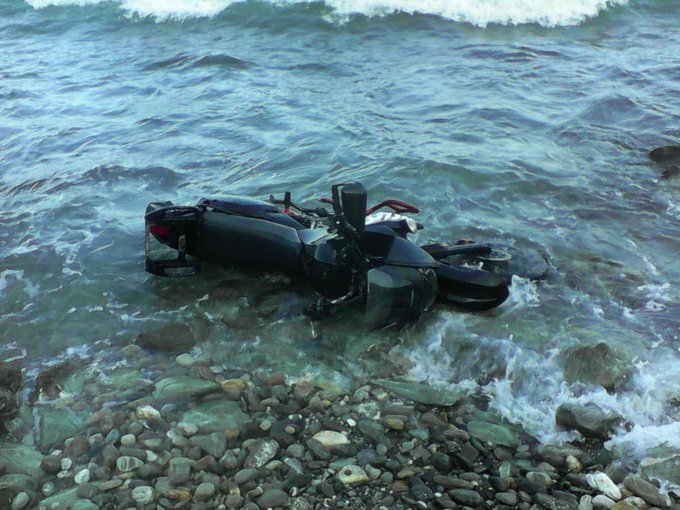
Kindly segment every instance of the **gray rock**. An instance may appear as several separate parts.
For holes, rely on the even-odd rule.
[[[515,506],[518,502],[518,498],[516,493],[512,492],[500,492],[495,494],[496,500],[505,505],[511,506]]]
[[[154,489],[150,486],[137,486],[132,491],[132,499],[140,505],[144,506],[153,502],[154,500]]]
[[[250,468],[246,468],[239,471],[234,475],[233,479],[237,484],[241,485],[246,483],[257,478],[258,474],[257,469]]]
[[[99,510],[99,506],[93,502],[87,499],[78,499],[71,505],[70,510]]]
[[[559,406],[556,412],[556,424],[567,429],[575,429],[582,433],[585,437],[594,438],[606,439],[610,436],[613,429],[621,420],[620,416],[605,412],[593,403],[588,403],[584,405],[578,404],[568,404],[566,403]]]
[[[655,486],[649,482],[643,479],[639,475],[631,474],[624,479],[624,485],[629,491],[645,500],[648,503],[663,509],[668,508],[671,504],[670,498],[667,494],[663,493]]]
[[[269,440],[267,441],[263,441],[256,445],[250,452],[244,463],[245,467],[258,469],[262,467],[275,457],[279,450],[279,446],[277,442],[273,440]]]
[[[482,506],[484,501],[481,495],[475,491],[466,489],[451,489],[448,493],[454,501],[460,504],[468,506],[473,507],[473,508]]]
[[[489,423],[484,421],[475,421],[469,421],[467,426],[468,432],[471,436],[481,441],[487,441],[492,443],[514,448],[518,447],[520,443],[519,439],[515,433],[507,427],[502,425]]]
[[[567,353],[564,372],[564,377],[567,382],[573,382],[578,381],[595,385],[599,385],[610,391],[614,391],[624,385],[632,373],[631,365],[614,352],[605,342],[592,346],[583,346],[572,349]]]
[[[196,338],[193,332],[189,326],[183,323],[178,323],[174,324],[167,324],[153,330],[149,330],[141,333],[137,336],[136,343],[142,347],[152,350],[169,352],[176,351],[186,351],[191,349],[196,343]]]
[[[44,473],[49,474],[54,474],[58,473],[61,469],[61,464],[59,458],[51,455],[47,455],[41,460],[40,467]]]
[[[216,458],[221,458],[225,452],[226,446],[226,438],[224,433],[214,432],[207,435],[196,435],[191,438],[191,442],[196,445],[200,446],[202,450]]]
[[[261,509],[274,508],[284,507],[288,506],[288,495],[284,491],[277,489],[271,489],[266,491],[258,498],[257,503]]]
[[[220,400],[201,403],[191,410],[184,413],[180,422],[187,423],[196,425],[201,433],[222,432],[226,430],[238,430],[248,421],[250,421],[250,417],[241,410],[238,402],[227,400]]]
[[[433,405],[450,406],[458,402],[464,396],[465,392],[456,388],[438,389],[428,385],[414,382],[392,381],[384,379],[377,379],[372,382],[389,390],[398,395],[420,403]]]
[[[78,498],[77,495],[77,487],[73,487],[56,493],[40,502],[41,508],[56,508],[60,509],[64,508],[68,508],[73,505]]]
[[[28,506],[30,500],[30,496],[25,492],[19,492],[14,498],[11,505],[11,510],[21,510]]]
[[[655,479],[667,481],[680,486],[680,452],[674,449],[668,448],[658,448],[651,452],[650,456],[643,458],[640,464],[640,471],[642,475],[649,479]]]
[[[167,474],[171,481],[176,484],[181,484],[186,482],[189,480],[190,476],[191,467],[194,461],[192,459],[181,457],[170,459]]]
[[[168,399],[197,398],[215,392],[219,391],[219,387],[214,382],[185,376],[174,376],[161,379],[156,385],[152,396],[157,399]]]
[[[214,495],[216,491],[215,485],[207,482],[202,482],[196,489],[194,495],[194,501],[203,501],[208,499]]]

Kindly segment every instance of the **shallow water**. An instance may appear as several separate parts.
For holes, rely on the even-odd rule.
[[[648,149],[680,140],[680,6],[668,1],[554,2],[546,0],[373,2],[368,0],[315,2],[206,2],[0,0],[0,358],[20,358],[30,368],[59,356],[92,353],[91,345],[126,345],[140,332],[169,322],[188,321],[205,341],[199,346],[230,366],[269,367],[295,373],[308,371],[349,383],[380,374],[383,357],[365,354],[375,344],[411,360],[403,366],[412,378],[439,384],[481,385],[495,408],[546,441],[566,436],[554,430],[554,408],[563,401],[592,401],[619,412],[637,427],[613,440],[637,455],[661,440],[679,441],[670,398],[678,396],[680,269],[680,180],[665,178],[647,158]],[[550,255],[553,271],[545,283],[515,280],[511,299],[496,311],[472,316],[440,309],[409,329],[368,334],[345,323],[313,325],[296,314],[313,296],[293,282],[211,267],[191,280],[162,281],[143,272],[143,213],[146,202],[165,199],[184,204],[225,193],[262,197],[292,189],[297,200],[326,196],[330,183],[360,178],[373,201],[390,196],[417,203],[427,228],[419,240],[470,237],[541,248]],[[569,346],[605,341],[638,367],[631,383],[615,396],[594,388],[567,385],[561,377],[565,351]],[[239,324],[220,319],[240,309]]]

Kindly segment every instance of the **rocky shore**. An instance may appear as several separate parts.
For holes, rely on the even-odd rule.
[[[348,391],[325,381],[267,372],[244,373],[186,353],[173,358],[172,369],[152,366],[159,356],[148,356],[135,344],[123,349],[124,359],[117,364],[65,362],[42,371],[31,394],[18,409],[18,416],[5,423],[10,433],[0,448],[0,509],[43,508],[47,509],[206,508],[235,509],[421,509],[616,509],[680,508],[677,498],[646,478],[649,473],[623,464],[602,446],[607,430],[615,420],[592,409],[561,409],[565,427],[579,428],[587,438],[577,444],[543,445],[517,427],[488,411],[485,399],[411,382],[375,378]]]

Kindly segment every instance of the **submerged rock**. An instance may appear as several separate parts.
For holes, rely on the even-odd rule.
[[[196,343],[196,339],[194,333],[190,327],[182,322],[177,324],[167,324],[158,328],[140,333],[137,337],[136,341],[139,346],[152,350],[169,352],[190,350]]]
[[[172,376],[161,380],[155,386],[153,397],[157,399],[171,399],[194,398],[203,396],[217,391],[220,389],[214,382],[185,376]]]
[[[84,428],[86,419],[91,415],[85,411],[77,411],[66,409],[41,408],[39,445],[42,447],[52,446],[62,442],[66,439],[73,436],[78,432]]]
[[[680,485],[680,452],[669,448],[664,451],[657,451],[641,460],[640,465],[640,471],[647,479],[655,479],[668,481],[676,485]]]
[[[56,399],[62,390],[66,379],[78,369],[78,365],[71,361],[64,361],[64,362],[51,366],[42,369],[36,380],[36,386],[28,401],[35,402],[42,395],[49,399]]]
[[[675,162],[680,162],[680,145],[669,145],[667,146],[658,147],[649,152],[649,156],[651,160],[658,163]]]
[[[514,448],[518,447],[520,443],[519,439],[515,433],[510,429],[502,425],[489,423],[484,421],[472,421],[468,423],[468,433],[473,437],[482,441],[487,441],[496,444]]]
[[[598,343],[597,345],[576,347],[568,352],[565,364],[564,377],[566,381],[572,383],[578,381],[589,384],[599,385],[610,391],[615,391],[626,383],[632,372],[632,368],[605,343]]]
[[[556,412],[556,424],[567,429],[576,429],[586,437],[605,439],[609,437],[614,427],[620,423],[621,416],[605,412],[593,403],[588,403],[584,405],[576,404],[563,404],[559,406]]]
[[[4,443],[0,443],[0,458],[5,462],[7,466],[11,466],[12,473],[18,473],[27,475],[37,479],[41,478],[43,475],[41,468],[41,463],[43,456],[32,448],[27,446],[15,444]]]
[[[217,401],[210,401],[202,403],[189,411],[185,412],[181,419],[181,423],[186,423],[195,425],[201,433],[206,434],[208,433],[229,430],[240,430],[243,424],[250,420],[250,417],[241,410],[238,402],[227,400],[221,400]]]
[[[451,406],[458,402],[464,395],[464,391],[460,389],[456,388],[438,389],[428,385],[415,382],[394,381],[382,379],[373,380],[374,383],[387,389],[398,395],[420,403],[434,405]]]

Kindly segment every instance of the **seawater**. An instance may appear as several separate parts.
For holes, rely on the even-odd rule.
[[[127,345],[142,331],[181,320],[196,327],[205,341],[200,346],[228,365],[310,373],[348,383],[375,376],[381,364],[365,354],[377,345],[404,356],[410,378],[487,393],[494,408],[546,442],[570,438],[554,426],[554,410],[561,402],[592,402],[622,414],[631,425],[610,442],[638,458],[664,440],[680,447],[677,411],[670,401],[680,395],[680,290],[680,187],[677,177],[666,180],[647,158],[649,148],[680,141],[680,4],[665,0],[463,0],[191,1],[0,0],[0,358],[17,360],[29,371],[63,357]],[[488,314],[463,314],[440,309],[405,330],[366,333],[346,323],[311,324],[297,313],[313,296],[298,283],[231,269],[210,268],[190,280],[162,281],[143,271],[143,210],[155,199],[185,203],[229,193],[262,197],[292,189],[295,200],[308,201],[327,195],[331,182],[361,179],[374,201],[391,196],[418,204],[426,228],[418,240],[475,238],[541,249],[551,256],[550,278],[538,283],[515,279],[510,301]],[[564,352],[572,346],[604,341],[636,367],[632,381],[619,393],[564,383]],[[271,304],[275,312],[253,321],[248,310]],[[226,314],[249,324],[237,329],[222,319]]]

